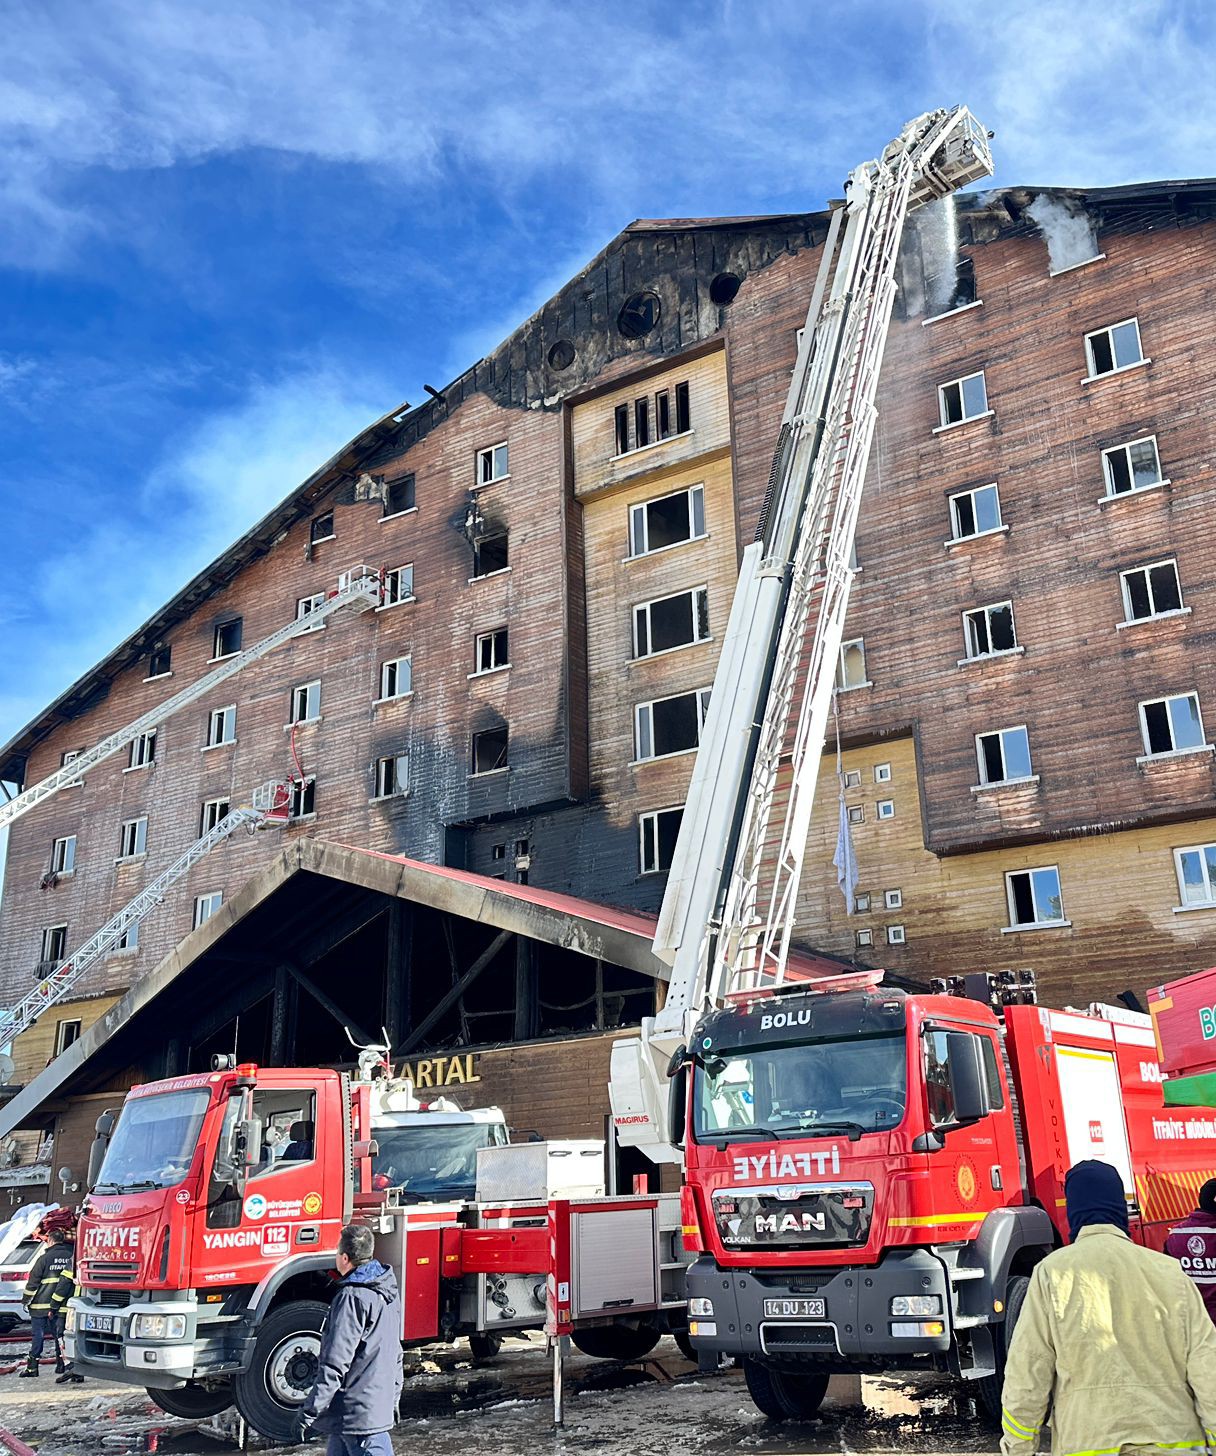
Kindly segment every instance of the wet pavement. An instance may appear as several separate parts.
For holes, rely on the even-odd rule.
[[[407,1414],[392,1435],[398,1456],[491,1456],[528,1451],[537,1456],[574,1456],[587,1452],[612,1456],[685,1456],[728,1448],[755,1455],[799,1456],[823,1453],[994,1453],[999,1439],[978,1411],[974,1399],[941,1377],[864,1379],[860,1406],[850,1382],[830,1394],[818,1420],[804,1424],[774,1424],[753,1408],[738,1370],[702,1375],[665,1339],[647,1360],[628,1365],[592,1360],[573,1351],[567,1364],[566,1424],[559,1432],[552,1427],[551,1365],[539,1338],[530,1343],[510,1341],[493,1363],[473,1367],[463,1346],[438,1348],[410,1364],[404,1403]],[[144,1456],[218,1456],[241,1449],[241,1433],[232,1412],[197,1426],[164,1415],[138,1390],[95,1383],[58,1386],[48,1368],[36,1382],[0,1375],[0,1424],[30,1444],[42,1456]],[[317,1442],[298,1449],[302,1456],[318,1456],[324,1446]],[[248,1438],[247,1450],[268,1449],[257,1437]]]

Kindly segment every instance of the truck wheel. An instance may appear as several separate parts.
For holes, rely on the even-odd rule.
[[[318,1300],[298,1300],[273,1309],[257,1330],[249,1369],[234,1378],[233,1389],[237,1410],[259,1435],[285,1444],[292,1438],[294,1417],[312,1388],[317,1372],[321,1330],[329,1305]]]
[[[609,1360],[629,1361],[638,1360],[650,1352],[660,1339],[660,1331],[648,1326],[629,1327],[625,1325],[592,1327],[573,1333],[572,1342],[583,1353],[593,1358]]]
[[[168,1390],[148,1388],[145,1393],[159,1408],[176,1417],[186,1420],[202,1420],[218,1414],[227,1409],[233,1404],[234,1396],[231,1384],[227,1382],[213,1389],[191,1383],[180,1389]]]
[[[698,1354],[692,1344],[691,1337],[686,1329],[673,1332],[673,1338],[685,1359],[694,1364],[698,1364]]]
[[[807,1420],[817,1415],[828,1388],[829,1374],[817,1372],[794,1373],[772,1369],[749,1357],[744,1360],[744,1373],[749,1395],[759,1410],[774,1421]]]
[[[979,1399],[986,1413],[994,1422],[1000,1423],[1002,1415],[1002,1392],[1008,1348],[1029,1287],[1029,1276],[1015,1275],[1007,1281],[1005,1297],[1006,1311],[1004,1323],[994,1329],[993,1336],[996,1370],[994,1375],[983,1377],[979,1382]]]
[[[475,1333],[469,1336],[469,1341],[471,1352],[474,1362],[483,1363],[493,1360],[500,1352],[502,1344],[502,1335],[497,1333]]]

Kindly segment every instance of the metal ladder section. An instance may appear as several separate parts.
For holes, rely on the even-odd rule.
[[[337,588],[309,614],[291,621],[259,642],[222,663],[177,694],[78,755],[74,760],[0,806],[0,830],[61,790],[76,783],[88,770],[131,744],[143,734],[154,731],[177,712],[204,697],[211,690],[285,642],[316,629],[321,622],[349,604],[363,601],[367,606],[379,605],[383,596],[383,572],[361,564],[341,574]]]
[[[45,1011],[65,997],[91,966],[119,943],[127,932],[163,901],[169,888],[215,847],[243,825],[253,830],[286,822],[290,788],[282,781],[270,781],[256,789],[249,804],[237,807],[223,817],[34,988],[21,1002],[0,1014],[0,1048],[29,1028]]]

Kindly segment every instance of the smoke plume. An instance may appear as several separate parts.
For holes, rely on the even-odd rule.
[[[1047,245],[1051,272],[1058,272],[1093,259],[1099,251],[1092,222],[1087,213],[1073,211],[1068,205],[1046,194],[1040,194],[1025,210],[1037,225]]]

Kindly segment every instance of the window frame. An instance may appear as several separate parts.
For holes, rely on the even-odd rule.
[[[896,808],[894,799],[882,799],[876,801],[876,820],[880,822],[887,822],[896,818]]]
[[[203,752],[236,743],[236,722],[237,704],[231,704],[223,707],[210,710],[208,715],[207,732],[207,740]],[[231,726],[231,736],[227,736],[227,728]],[[218,723],[220,736],[215,736]]]
[[[841,641],[838,657],[835,685],[835,691],[839,693],[859,690],[873,685],[869,678],[864,636]],[[845,657],[846,649],[860,647],[864,677],[862,681],[850,684],[845,681]]]
[[[172,676],[172,644],[165,644],[149,652],[148,663],[148,669],[144,681],[149,682],[165,677]],[[165,661],[164,669],[160,671],[154,670],[158,659],[163,657]]]
[[[374,700],[378,704],[398,701],[411,697],[414,693],[412,675],[412,653],[397,658],[384,660],[380,665],[378,680],[378,688],[379,696]],[[394,692],[385,692],[390,669],[393,670],[394,684]],[[408,685],[404,690],[400,690],[402,664],[405,664],[405,675]]]
[[[843,773],[844,783],[845,789],[861,787],[862,777],[860,769],[845,769]]]
[[[628,554],[625,560],[631,561],[673,550],[708,537],[705,522],[705,482],[698,483],[630,504],[627,513]],[[678,497],[686,496],[689,536],[652,548],[649,544],[650,527],[647,513],[650,507]],[[698,514],[700,518],[700,529],[697,523]]]
[[[219,796],[214,798],[202,800],[199,822],[199,839],[207,834],[231,812],[231,797]]]
[[[1189,614],[1190,610],[1184,602],[1176,555],[1119,572],[1119,579],[1124,610],[1124,619],[1119,625],[1124,627],[1171,617]],[[1151,572],[1167,566],[1172,567],[1179,605],[1162,611],[1156,610]],[[1154,608],[1150,613],[1142,616],[1133,616],[1131,596],[1128,585],[1128,578],[1142,574],[1145,578],[1146,593]]]
[[[116,856],[115,863],[121,863],[141,859],[147,855],[147,842],[148,816],[144,815],[120,823],[120,853]],[[127,848],[129,840],[131,847]]]
[[[657,862],[661,859],[660,848],[659,825],[660,816],[677,812],[682,817],[685,810],[685,804],[665,806],[654,810],[639,812],[638,819],[640,875],[662,874],[669,873],[670,865],[665,867]],[[646,829],[647,821],[653,821],[653,836],[656,864],[648,868],[646,864]],[[677,840],[679,831],[677,827]]]
[[[376,610],[382,611],[416,601],[414,590],[414,563],[411,561],[394,568],[386,570],[384,574],[384,595],[382,603]],[[408,593],[403,596],[400,590],[404,573],[408,573]],[[392,590],[396,594],[390,594],[390,581],[396,581]]]
[[[373,789],[372,802],[378,802],[409,796],[409,758],[408,749],[398,753],[380,757],[373,761]],[[393,782],[398,786],[391,789],[384,789],[387,778],[385,771],[386,765],[392,765]],[[404,779],[398,771],[398,766],[405,764]]]
[[[874,943],[872,928],[860,928],[855,931],[855,948],[872,948]]]
[[[884,891],[884,908],[888,910],[896,910],[903,907],[902,889],[897,888]]]
[[[891,924],[886,927],[886,941],[889,946],[906,944],[907,939],[905,926],[901,924]]]
[[[310,548],[336,538],[335,515],[333,507],[311,518],[309,525],[309,542]],[[324,534],[319,534],[327,520],[329,530]]]
[[[975,486],[948,494],[947,499],[952,534],[947,542],[947,546],[983,538],[988,536],[1008,532],[1008,523],[1004,521],[999,483],[994,480],[979,486]],[[970,498],[972,519],[978,524],[979,515],[975,507],[974,497],[990,489],[995,495],[998,524],[966,534],[959,534],[960,524],[956,502],[964,498]]]
[[[327,601],[327,594],[322,591],[297,599],[296,621],[304,621]],[[305,630],[311,632],[325,629],[327,624],[323,621],[309,626]]]
[[[55,1028],[54,1055],[58,1057],[81,1038],[83,1030],[81,1018],[70,1018],[57,1021]],[[75,1032],[70,1038],[66,1037],[67,1029],[75,1027]]]
[[[697,751],[701,743],[709,707],[711,688],[707,686],[645,700],[635,705],[633,715],[634,738],[633,747],[634,752],[633,763],[637,764],[661,761]],[[653,752],[644,755],[641,751],[643,736],[643,720],[648,719],[647,731],[651,748],[655,746],[654,719],[653,711],[656,705],[690,697],[696,699],[697,727],[696,742],[690,746],[660,754]]]
[[[195,896],[192,923],[192,930],[196,930],[213,916],[223,904],[223,889]],[[205,914],[202,913],[204,905],[209,906]]]
[[[1157,433],[1150,433],[1101,449],[1100,453],[1106,493],[1099,502],[1121,500],[1148,491],[1160,488],[1171,483],[1162,471],[1161,458]],[[1157,478],[1142,485],[1135,485],[1135,473],[1130,453],[1134,447],[1151,442],[1157,466]],[[1116,489],[1110,458],[1121,453],[1125,454],[1128,478],[1131,483],[1124,491]]]
[[[1033,756],[1030,749],[1028,724],[1020,724],[975,734],[974,738],[979,782],[977,787],[983,789],[1037,782],[1038,776],[1034,771]],[[1011,779],[1008,775],[1008,757],[1005,746],[1005,735],[1019,732],[1025,736],[1026,756],[1031,772]],[[982,746],[983,740],[995,737],[999,740],[1002,765],[1006,775],[999,779],[987,779],[987,765]]]
[[[1064,928],[1070,925],[1063,903],[1062,884],[1058,864],[1036,866],[1004,872],[1007,911],[1009,919],[1008,925],[1002,928],[1002,933],[1042,928]],[[1059,903],[1061,913],[1060,918],[1017,921],[1013,882],[1019,876],[1027,877],[1030,888],[1031,904],[1037,915],[1038,907],[1033,876],[1047,872],[1054,873],[1056,878],[1056,897]]]
[[[620,400],[613,406],[614,461],[658,446],[692,433],[690,379],[674,382],[668,381],[650,392]],[[646,423],[645,431],[647,438],[639,443],[640,423],[643,417]],[[664,434],[660,428],[666,414],[667,430]]]
[[[158,728],[141,733],[131,740],[129,747],[127,772],[148,767],[155,762]]]
[[[1142,701],[1138,704],[1142,741],[1145,751],[1144,755],[1137,759],[1138,763],[1213,751],[1213,745],[1208,741],[1198,691],[1193,690]],[[1195,715],[1198,720],[1201,743],[1179,749],[1175,742],[1174,726],[1168,705],[1184,699],[1194,699]],[[1146,709],[1163,703],[1166,708],[1166,721],[1169,727],[1172,746],[1167,750],[1154,751],[1151,746]]]
[[[468,579],[470,583],[488,578],[511,569],[509,540],[510,532],[505,530],[491,535],[487,535],[474,541],[473,546],[473,575]],[[487,571],[478,571],[479,559],[482,548],[488,543],[502,541],[507,543],[506,555],[506,564]]]
[[[293,780],[289,788],[288,823],[299,822],[313,818],[316,813],[315,801],[317,776],[314,774]],[[296,809],[297,803],[299,807],[298,813]]]
[[[944,382],[937,386],[939,409],[939,422],[934,433],[956,428],[972,421],[988,417],[993,414],[988,397],[985,371],[983,368]],[[945,391],[957,387],[958,391],[960,412],[964,408],[966,401],[965,383],[977,378],[983,382],[984,409],[973,414],[961,413],[958,419],[951,420],[948,416]]]
[[[1017,628],[1012,599],[1007,599],[963,611],[962,616],[964,639],[964,662],[976,661],[1018,653],[1023,650],[1017,639]],[[986,651],[972,651],[973,619],[982,616],[984,629],[989,644],[993,642],[992,613],[1008,609],[1010,627],[1013,641],[1010,647],[996,648],[990,645]]]
[[[1178,888],[1179,902],[1175,912],[1216,907],[1216,874],[1209,864],[1207,851],[1211,850],[1216,860],[1216,841],[1200,844],[1179,846],[1172,851]],[[1182,856],[1197,854],[1207,894],[1204,899],[1189,899],[1183,871]]]
[[[416,472],[408,472],[392,480],[385,482],[381,520],[391,520],[416,510]],[[394,491],[408,486],[410,504],[389,510],[390,498]]]
[[[470,734],[469,778],[480,778],[505,772],[510,769],[510,724],[504,723],[475,731]],[[502,753],[503,761],[487,768],[478,768],[478,742],[489,735],[501,733],[505,735]]]
[[[66,958],[67,946],[67,922],[42,927],[40,942],[40,954],[39,961],[40,965],[55,964],[61,964]],[[60,951],[59,955],[50,955],[46,953],[51,947],[55,936],[60,937],[59,942]]]
[[[506,670],[511,666],[510,653],[509,626],[503,626],[475,634],[474,651],[475,668],[469,677],[481,677]],[[506,655],[503,661],[495,661],[497,640],[501,637],[505,640],[503,644]],[[490,665],[482,666],[482,646],[487,643],[490,645]]]
[[[635,603],[631,607],[631,630],[634,662],[645,660],[706,643],[712,640],[712,631],[709,619],[709,604],[708,583],[703,583],[692,587]],[[639,652],[639,634],[638,627],[639,613],[646,613],[646,638],[648,646],[653,639],[652,610],[654,606],[686,596],[692,598],[692,620],[694,635],[691,640],[660,649]],[[705,636],[696,635],[703,616],[705,627]],[[704,598],[704,613],[698,611],[697,596]]]
[[[321,679],[317,678],[294,686],[290,694],[288,727],[309,725],[321,721]],[[315,688],[315,712],[307,712]],[[300,694],[304,694],[303,705],[305,710],[302,715],[299,711],[301,704]]]
[[[1145,352],[1137,314],[1085,333],[1084,340],[1087,371],[1086,380],[1097,380],[1135,368],[1151,362]],[[1132,363],[1118,364],[1114,341],[1114,330],[1125,327],[1129,324],[1134,327],[1138,356]],[[1109,336],[1109,350],[1112,361],[1112,368],[1100,371],[1096,370],[1092,340],[1103,335]]]
[[[55,837],[52,844],[51,873],[64,877],[74,874],[77,843],[77,834]],[[60,853],[60,846],[65,848]]]
[[[884,783],[889,783],[893,781],[893,767],[891,762],[889,761],[883,763],[875,764],[873,768],[873,776],[875,784]]]
[[[509,440],[503,439],[489,446],[480,448],[476,452],[475,475],[475,490],[510,478]],[[501,450],[507,452],[504,461],[507,468],[500,473],[496,473],[496,453]],[[488,461],[491,474],[483,478],[483,461]]]
[[[212,636],[212,651],[211,662],[226,661],[240,654],[243,647],[243,616],[236,616],[214,625]],[[236,647],[224,652],[220,652],[222,634],[232,628],[236,629],[237,639]]]

